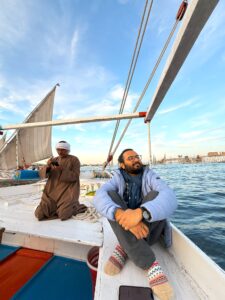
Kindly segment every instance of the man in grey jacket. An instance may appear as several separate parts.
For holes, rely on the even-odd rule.
[[[177,206],[176,198],[174,193],[159,176],[147,167],[144,167],[141,161],[141,157],[132,149],[125,149],[120,155],[118,159],[120,169],[115,171],[113,178],[106,183],[98,190],[94,199],[94,205],[99,213],[107,218],[119,242],[111,256],[107,262],[104,269],[108,275],[116,275],[121,271],[128,257],[139,267],[146,270],[150,286],[155,294],[162,300],[167,300],[171,299],[173,292],[167,278],[159,264],[156,260],[154,253],[150,246],[162,238],[166,247],[171,246],[171,229],[169,221],[165,219],[171,216]]]

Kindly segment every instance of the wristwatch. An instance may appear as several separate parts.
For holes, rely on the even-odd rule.
[[[151,215],[149,211],[144,207],[141,207],[142,212],[142,216],[144,220],[149,221],[151,220]]]

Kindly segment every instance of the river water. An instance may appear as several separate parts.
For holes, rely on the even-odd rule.
[[[196,244],[219,265],[225,270],[225,163],[206,163],[202,164],[183,164],[157,165],[152,168],[175,190],[178,201],[178,208],[171,219],[172,222]]]

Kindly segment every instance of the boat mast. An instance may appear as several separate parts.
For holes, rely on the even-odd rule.
[[[148,140],[149,154],[149,166],[153,165],[152,164],[152,159],[151,146],[151,142],[150,127],[150,122],[147,122],[148,130]]]
[[[19,141],[18,136],[18,132],[17,130],[16,137],[16,166],[18,170],[19,168]]]

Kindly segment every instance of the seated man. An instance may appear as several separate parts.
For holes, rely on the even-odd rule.
[[[169,222],[165,219],[171,216],[177,206],[176,198],[174,193],[160,178],[160,177],[147,167],[143,166],[140,156],[133,149],[125,149],[119,156],[118,161],[120,166],[119,170],[115,171],[113,178],[106,183],[98,190],[94,199],[94,204],[98,212],[107,218],[119,242],[105,266],[104,271],[109,275],[114,275],[120,272],[124,265],[127,258],[128,257],[139,267],[147,271],[147,275],[150,286],[155,294],[162,300],[167,300],[172,298],[173,291],[165,274],[156,259],[155,255],[150,246],[158,241],[160,237],[163,237],[166,248],[171,245],[171,228]]]
[[[43,178],[48,177],[46,185],[43,192],[41,201],[35,211],[35,215],[39,221],[46,219],[51,219],[60,218],[61,220],[65,220],[70,218],[78,213],[86,211],[86,206],[79,203],[80,187],[80,182],[79,178],[80,172],[80,163],[77,157],[69,155],[70,150],[70,146],[66,141],[61,141],[56,144],[56,149],[59,156],[58,157],[49,159],[46,166],[40,170],[40,177]]]

